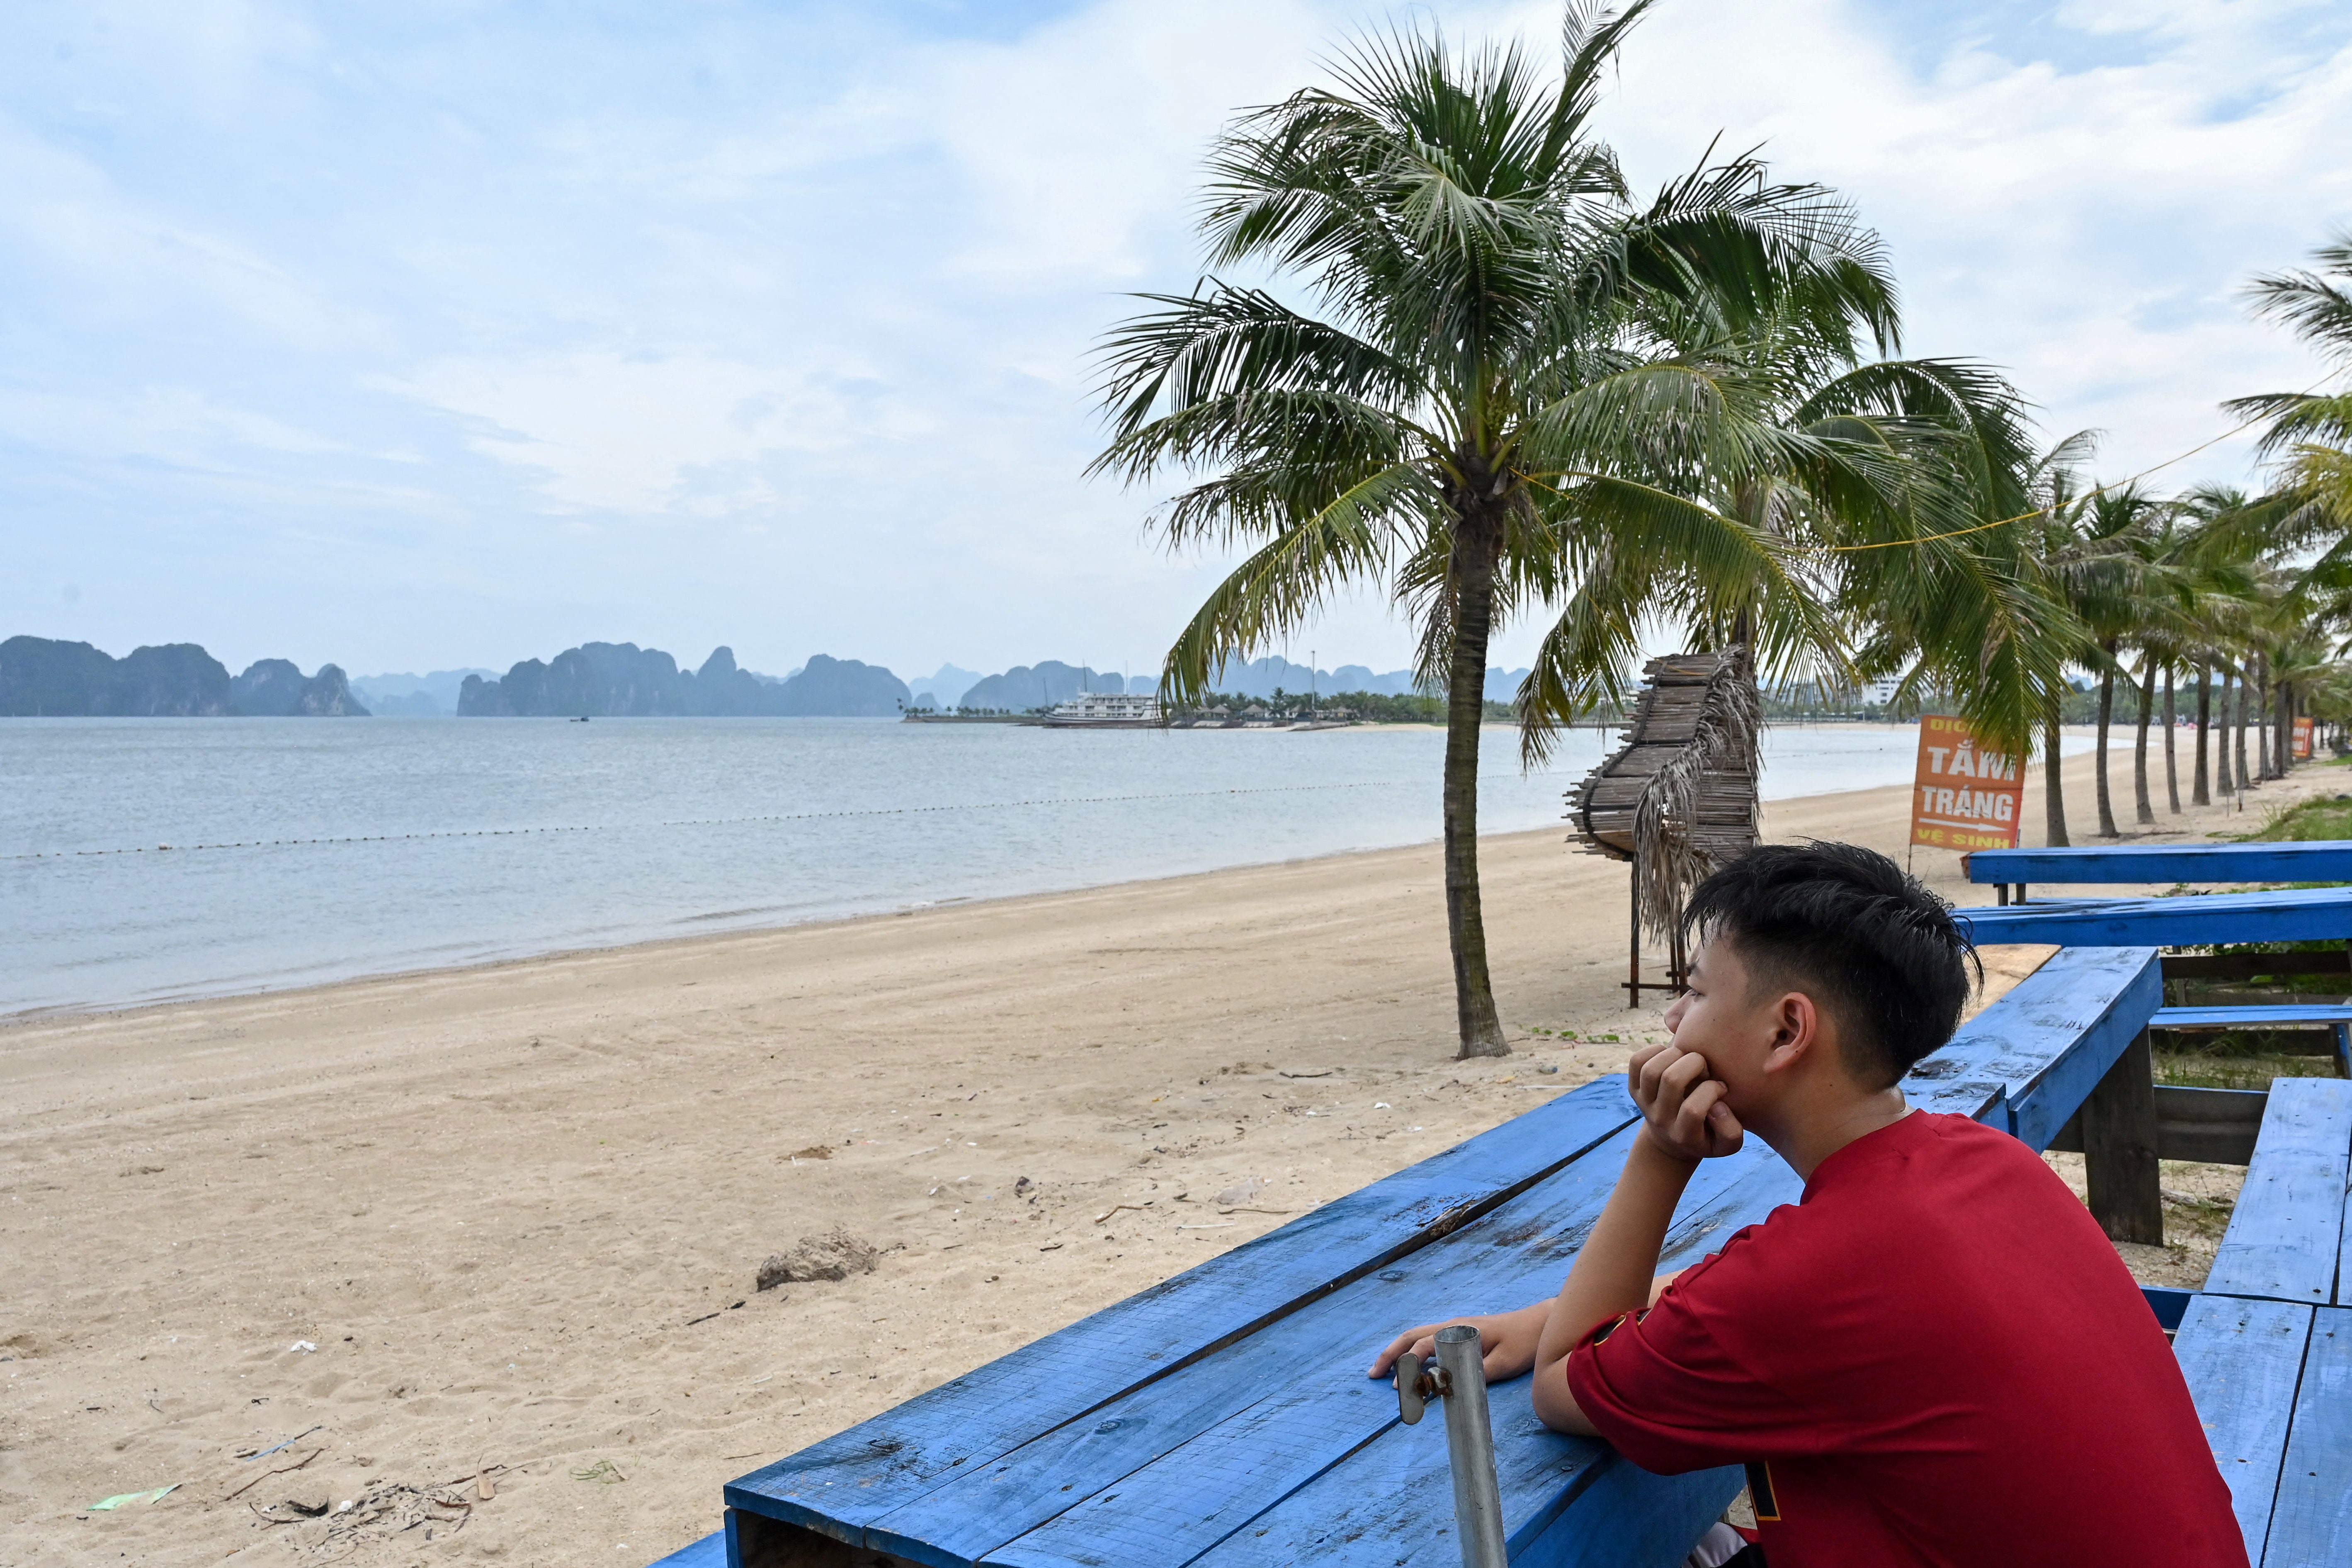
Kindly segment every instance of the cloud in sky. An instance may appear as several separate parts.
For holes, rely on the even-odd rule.
[[[363,668],[503,663],[596,636],[651,642],[692,660],[724,640],[751,667],[784,669],[818,649],[915,670],[1063,658],[1148,665],[1213,579],[1220,563],[1166,559],[1140,531],[1151,498],[1081,478],[1100,434],[1088,397],[1090,346],[1134,289],[1186,289],[1200,268],[1191,226],[1202,152],[1232,111],[1315,79],[1322,58],[1389,11],[1317,0],[667,6],[599,13],[436,4],[384,9],[187,0],[26,8],[0,72],[0,476],[10,494],[0,627],[130,645],[191,637],[236,662],[272,653]],[[1912,352],[1977,355],[2011,367],[2054,432],[2105,427],[2108,471],[2125,473],[2216,434],[2221,398],[2317,374],[2280,332],[2250,322],[2235,292],[2252,272],[2290,265],[2352,214],[2352,15],[2289,0],[1937,4],[1903,0],[1664,0],[1629,47],[1602,123],[1644,185],[1687,169],[1714,138],[1848,193],[1886,237],[1905,289]],[[1369,597],[1338,606],[1298,648],[1377,664],[1402,662],[1411,640]],[[1559,23],[1549,4],[1439,5],[1416,10],[1457,35],[1517,33],[1548,54]],[[2167,473],[2165,480],[2244,476],[2242,441]]]

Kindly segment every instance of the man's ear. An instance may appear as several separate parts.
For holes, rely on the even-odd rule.
[[[1773,1005],[1770,1020],[1774,1032],[1761,1068],[1767,1074],[1788,1070],[1800,1065],[1821,1042],[1822,1018],[1813,999],[1805,993],[1793,991],[1783,994]]]

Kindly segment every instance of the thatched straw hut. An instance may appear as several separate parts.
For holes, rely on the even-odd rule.
[[[1569,794],[1569,817],[1588,850],[1633,863],[1633,949],[1630,1000],[1637,1005],[1642,989],[1638,949],[1643,930],[1672,945],[1669,982],[1650,989],[1675,989],[1682,979],[1683,957],[1677,925],[1688,892],[1698,880],[1758,842],[1758,695],[1745,646],[1720,652],[1673,655],[1651,661],[1622,744]]]

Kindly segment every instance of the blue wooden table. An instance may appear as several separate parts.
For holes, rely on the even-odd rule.
[[[1637,1124],[1621,1078],[1591,1083],[725,1488],[730,1565],[915,1563],[941,1568],[1286,1564],[1310,1560],[1391,1567],[1457,1562],[1444,1423],[1400,1424],[1393,1389],[1363,1374],[1372,1352],[1402,1325],[1535,1300],[1556,1290],[1616,1179]],[[1974,1021],[1905,1083],[1915,1105],[1979,1117],[2042,1147],[2136,1039],[2160,996],[2154,952],[2077,949],[2059,955]],[[1527,1379],[1491,1390],[1504,1518],[1515,1564],[1675,1564],[1740,1487],[1737,1469],[1662,1479],[1635,1468],[1601,1442],[1548,1432],[1533,1416]],[[1669,1236],[1664,1268],[1685,1266],[1801,1191],[1793,1172],[1756,1141],[1737,1157],[1706,1163],[1685,1194]],[[680,1564],[715,1556],[715,1541],[688,1549]]]
[[[2352,939],[2352,887],[2112,900],[2069,900],[1992,907],[1970,907],[1954,912],[1979,944],[2043,943],[2065,946],[2191,946]]]
[[[2337,1568],[2352,1560],[2352,1279],[2346,1250],[2347,1184],[2352,1184],[2352,1081],[2282,1077],[2273,1083],[2263,1127],[2237,1206],[2203,1291],[2187,1306],[2174,1342],[2257,1568]]]
[[[2274,843],[2156,845],[1979,850],[1962,856],[1968,880],[1983,885],[2066,884],[2172,884],[2176,883],[2352,881],[2352,841],[2307,841]]]

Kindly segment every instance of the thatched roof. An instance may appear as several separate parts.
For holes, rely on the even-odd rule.
[[[1691,887],[1717,868],[1757,843],[1757,693],[1744,646],[1725,652],[1675,655],[1653,660],[1644,668],[1644,684],[1622,745],[1569,794],[1570,819],[1590,851],[1636,862],[1644,926],[1664,936]]]

